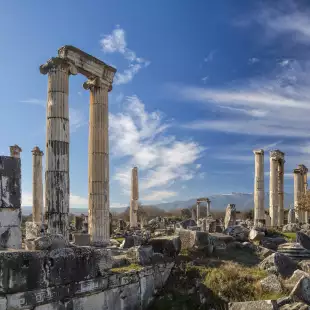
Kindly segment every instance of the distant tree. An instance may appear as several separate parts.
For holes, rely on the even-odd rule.
[[[184,220],[185,219],[191,218],[191,209],[187,208],[185,208],[181,210],[181,216]]]

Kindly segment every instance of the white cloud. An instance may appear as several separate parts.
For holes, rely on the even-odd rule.
[[[205,85],[207,81],[208,81],[209,77],[210,76],[206,76],[202,78],[201,80]]]
[[[204,148],[194,141],[188,140],[179,140],[174,136],[167,133],[170,123],[164,120],[163,115],[159,112],[147,112],[144,105],[137,96],[126,97],[125,107],[123,112],[115,115],[110,114],[110,134],[113,156],[117,157],[121,157],[127,162],[119,169],[114,177],[121,185],[125,193],[129,194],[131,178],[131,168],[136,165],[139,170],[139,175],[140,183],[139,187],[141,191],[140,196],[142,200],[146,197],[162,197],[164,192],[166,192],[168,187],[178,180],[188,180],[194,177],[195,171],[192,167],[196,160],[201,157]],[[168,191],[170,194],[175,191]]]
[[[177,196],[178,193],[173,191],[154,191],[149,194],[150,195],[145,195],[143,198],[143,200],[148,201],[162,201],[164,199],[170,198],[176,196]]]
[[[88,200],[87,198],[72,194],[70,194],[70,205],[73,206],[87,206],[88,204]],[[32,194],[31,192],[23,191],[22,194],[22,206],[32,206]]]
[[[126,204],[115,202],[111,202],[110,204],[110,208],[121,208],[129,206]]]
[[[20,103],[34,104],[37,105],[44,106],[45,108],[46,104],[46,100],[44,100],[36,98],[29,98],[31,99],[21,100],[20,99]]]
[[[209,130],[256,136],[272,136],[289,137],[310,138],[310,125],[308,121],[308,115],[310,108],[310,61],[291,61],[285,66],[277,65],[272,73],[263,78],[242,81],[238,81],[228,89],[217,88],[179,87],[178,90],[181,99],[196,101],[203,103],[207,106],[211,106],[218,110],[229,109],[230,115],[221,114],[221,117],[214,120],[210,119],[206,120],[197,120],[189,124],[183,125],[187,128],[191,128],[197,130]],[[235,113],[234,117],[231,117],[231,113]]]
[[[204,58],[204,62],[209,62],[213,61],[215,53],[218,51],[215,50],[211,50],[213,51],[210,51],[208,55]]]
[[[118,103],[122,102],[124,98],[124,94],[122,93],[120,93],[116,96],[115,101]]]
[[[87,124],[87,122],[84,117],[83,113],[82,113],[78,110],[73,108],[69,108],[69,113],[70,131],[71,133],[75,132],[79,128]]]
[[[248,62],[250,64],[254,64],[259,62],[261,60],[257,59],[259,58],[253,57],[249,59]]]
[[[133,80],[134,76],[143,68],[147,67],[150,63],[149,61],[137,56],[135,52],[127,47],[127,44],[125,34],[125,32],[118,24],[114,30],[113,30],[111,34],[105,35],[103,39],[100,40],[100,44],[102,49],[105,53],[121,53],[128,62],[128,68],[122,72],[117,72],[115,76],[114,84],[119,85],[128,83]]]

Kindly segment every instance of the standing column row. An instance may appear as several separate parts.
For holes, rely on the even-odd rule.
[[[299,223],[307,223],[308,221],[308,212],[306,212],[302,210],[300,210],[300,201],[303,195],[306,193],[307,189],[307,174],[308,170],[306,166],[302,165],[298,165],[298,168],[293,170],[294,176],[294,205],[296,217]]]
[[[45,183],[45,211],[48,227],[48,232],[52,234],[61,234],[68,239],[68,224],[69,202],[70,191],[69,174],[69,112],[68,101],[69,75],[78,73],[76,69],[72,64],[61,58],[57,57],[49,59],[46,64],[40,66],[40,72],[48,75],[47,121],[46,124],[46,160]]]

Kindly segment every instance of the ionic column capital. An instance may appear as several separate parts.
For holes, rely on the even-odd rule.
[[[107,90],[108,92],[112,90],[112,83],[106,80],[104,80],[98,77],[94,77],[96,78],[89,79],[85,82],[83,84],[83,88],[86,90],[91,90],[94,88],[102,88]]]
[[[33,148],[32,153],[33,155],[38,156],[43,156],[44,155],[43,150],[42,152],[38,146],[37,146]]]
[[[60,69],[64,70],[68,70],[68,74],[76,75],[78,72],[78,71],[74,64],[71,63],[64,59],[57,57],[52,57],[44,64],[40,66],[40,73],[44,75],[53,70]]]
[[[11,157],[20,158],[20,154],[22,151],[22,149],[16,144],[12,146],[10,146],[10,155]]]
[[[256,155],[264,155],[264,150],[262,149],[255,149],[257,150],[253,150],[253,153]]]

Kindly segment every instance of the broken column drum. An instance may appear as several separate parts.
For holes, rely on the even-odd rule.
[[[138,224],[138,201],[139,197],[138,182],[138,169],[139,168],[135,167],[132,169],[131,182],[131,193],[130,212],[130,228],[137,228]]]
[[[255,163],[254,196],[254,224],[257,225],[260,223],[265,225],[265,217],[264,204],[265,204],[264,200],[265,196],[264,191],[264,150],[260,149],[261,150],[255,150],[253,151],[255,155]]]
[[[36,147],[32,150],[33,170],[33,177],[32,192],[33,196],[32,217],[33,222],[41,225],[42,224],[42,220],[43,198],[43,191],[42,170],[42,156],[44,155],[42,151],[37,147]]]
[[[68,101],[69,75],[77,73],[76,69],[72,64],[61,58],[57,57],[49,59],[46,64],[40,66],[40,72],[48,75],[47,121],[46,124],[46,148],[45,197],[46,216],[48,228],[48,232],[52,234],[61,234],[68,239],[68,224],[69,202],[70,189],[69,178],[69,112]]]

